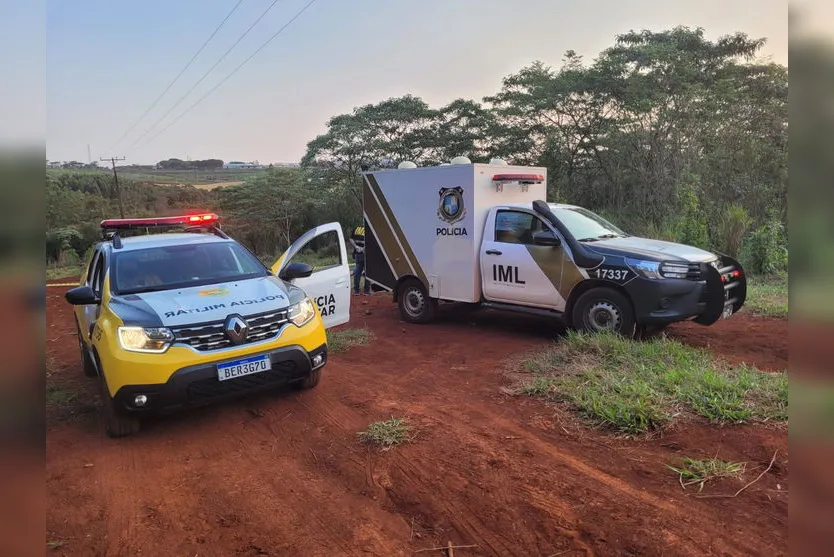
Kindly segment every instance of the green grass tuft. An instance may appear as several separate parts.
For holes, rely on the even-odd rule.
[[[783,318],[788,318],[789,293],[787,273],[775,276],[767,277],[752,276],[748,278],[748,292],[744,307],[754,314]]]
[[[57,386],[54,382],[48,381],[46,388],[46,404],[49,405],[64,408],[73,407],[78,398],[78,393],[74,391]]]
[[[690,485],[698,485],[700,492],[706,483],[715,479],[729,477],[739,477],[743,475],[745,471],[745,463],[732,462],[728,462],[716,459],[708,459],[700,460],[692,459],[687,457],[682,459],[680,467],[666,466],[679,475],[679,480],[684,489]]]
[[[364,328],[353,328],[349,329],[343,329],[328,331],[328,352],[333,353],[344,352],[354,347],[368,344],[373,338],[373,334],[368,330]]]
[[[563,341],[528,358],[523,365],[534,377],[520,388],[523,393],[569,405],[594,424],[632,435],[659,429],[671,423],[684,411],[697,414],[714,423],[739,423],[752,421],[787,420],[787,374],[766,374],[748,366],[731,366],[711,355],[708,351],[687,346],[673,340],[662,338],[638,342],[607,334],[586,335],[571,331]]]
[[[370,424],[366,430],[358,433],[358,435],[363,442],[382,446],[385,451],[393,446],[398,445],[408,440],[408,435],[410,428],[407,422],[404,418],[392,418],[391,419]]]

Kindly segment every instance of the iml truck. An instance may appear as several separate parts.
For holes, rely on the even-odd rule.
[[[555,317],[577,330],[589,332],[611,331],[631,337],[641,331],[661,329],[671,323],[688,319],[705,326],[734,315],[744,304],[746,296],[746,275],[740,263],[731,257],[682,244],[636,237],[584,207],[546,201],[547,168],[512,166],[494,158],[489,164],[475,164],[460,156],[448,164],[423,168],[406,161],[396,169],[364,171],[363,201],[366,238],[366,278],[378,289],[390,291],[403,321],[425,324],[433,319],[439,302],[460,302],[493,309]]]

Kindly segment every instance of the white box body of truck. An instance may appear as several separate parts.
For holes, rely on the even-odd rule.
[[[547,169],[542,167],[480,164],[475,163],[385,170],[365,172],[363,194],[365,231],[366,277],[371,283],[392,291],[403,276],[418,277],[425,284],[431,299],[475,303],[482,300],[482,286],[479,256],[485,222],[492,207],[499,205],[527,203],[546,198]]]

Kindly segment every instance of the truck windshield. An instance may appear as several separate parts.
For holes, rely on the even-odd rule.
[[[578,241],[594,241],[607,238],[622,237],[629,236],[625,232],[606,220],[592,212],[586,209],[577,207],[562,207],[550,205],[551,210]]]
[[[127,294],[183,288],[268,276],[266,268],[245,249],[233,242],[212,242],[208,243],[164,246],[115,252],[111,269],[111,290],[116,294]]]

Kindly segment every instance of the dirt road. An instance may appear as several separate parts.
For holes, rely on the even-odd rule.
[[[94,385],[80,371],[70,307],[62,301],[64,288],[48,288],[47,348],[52,383],[78,394],[74,416],[53,412],[47,438],[47,542],[56,542],[55,555],[300,556],[403,556],[449,543],[478,546],[455,550],[455,556],[726,555],[783,555],[787,553],[788,483],[786,430],[749,426],[717,428],[694,423],[651,440],[623,440],[588,429],[570,416],[535,399],[505,395],[507,358],[552,341],[558,330],[544,321],[503,315],[452,316],[446,313],[431,327],[401,324],[387,295],[355,302],[351,327],[367,326],[376,337],[372,343],[333,357],[319,386],[309,393],[277,392],[148,423],[139,435],[121,440],[106,439],[96,419]],[[671,333],[684,341],[728,348],[728,357],[780,370],[787,367],[787,323],[737,315],[732,321],[706,329],[675,326]],[[772,469],[738,497],[699,498],[693,489],[684,492],[667,464],[682,456],[746,461],[752,481],[779,450]],[[416,429],[413,441],[385,452],[359,444],[356,433],[372,422],[393,416],[406,416]],[[759,344],[744,353],[737,343],[721,341],[722,332],[738,333],[760,326]],[[734,481],[707,488],[704,493],[733,494],[741,485]],[[416,555],[444,555],[439,550]]]

